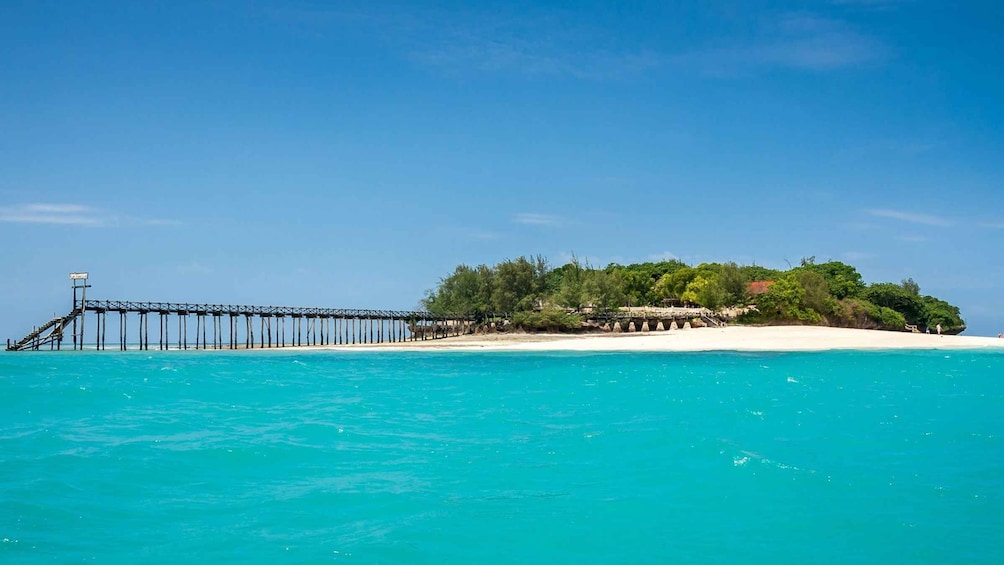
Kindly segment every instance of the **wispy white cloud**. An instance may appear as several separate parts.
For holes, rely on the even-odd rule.
[[[873,216],[893,219],[911,223],[943,227],[950,226],[954,223],[949,219],[933,215],[905,211],[892,209],[867,209],[866,213]]]
[[[569,30],[554,29],[544,30],[521,24],[509,28],[496,26],[479,29],[447,30],[437,36],[436,40],[411,49],[410,58],[421,64],[447,69],[472,69],[485,72],[516,72],[522,74],[568,76],[583,79],[602,80],[640,73],[660,66],[662,58],[658,53],[645,49],[629,50],[600,48],[590,44],[585,33],[577,35]]]
[[[900,235],[895,238],[899,240],[908,243],[918,243],[925,242],[929,240],[929,238],[925,236],[912,234],[906,234],[904,235]]]
[[[982,222],[977,224],[978,226],[985,229],[1000,230],[1004,229],[1004,222]]]
[[[658,37],[637,36],[582,18],[580,11],[543,8],[508,9],[498,4],[489,10],[467,7],[448,9],[430,7],[402,10],[344,6],[310,7],[284,5],[280,8],[263,10],[266,17],[314,37],[357,33],[376,41],[417,64],[450,73],[470,71],[570,77],[591,80],[617,79],[662,70],[692,66],[711,76],[733,76],[777,67],[816,71],[858,66],[883,60],[889,51],[879,40],[866,35],[843,21],[798,13],[785,13],[763,20],[745,40],[732,35],[713,38],[707,46],[692,52],[673,51]]]
[[[148,219],[118,215],[105,210],[89,206],[69,203],[32,203],[0,207],[0,222],[5,223],[38,224],[73,226],[98,228],[103,227],[130,226],[168,226],[179,225],[178,221],[162,219]]]
[[[889,56],[889,49],[878,40],[859,32],[843,21],[804,14],[783,14],[763,24],[753,38],[746,41],[722,39],[701,50],[682,54],[658,51],[645,47],[631,48],[606,36],[604,31],[564,25],[552,18],[511,18],[488,25],[470,24],[435,34],[435,38],[411,49],[411,58],[420,63],[436,67],[457,69],[466,68],[489,72],[513,72],[542,75],[562,75],[585,79],[608,79],[640,74],[659,69],[693,67],[710,76],[733,77],[775,68],[816,71],[826,71],[881,62]]]
[[[563,219],[557,216],[548,214],[534,213],[525,212],[516,214],[513,218],[513,222],[525,225],[548,226],[552,227],[560,225],[564,223]]]
[[[0,222],[13,223],[72,225],[90,227],[100,227],[106,224],[107,218],[97,210],[87,206],[72,204],[54,204],[41,203],[0,207]]]
[[[878,40],[860,33],[842,21],[803,14],[785,14],[765,26],[754,40],[729,46],[709,49],[675,57],[674,61],[679,64],[695,65],[709,75],[727,77],[739,76],[771,68],[782,68],[813,71],[825,71],[877,63],[888,57],[888,49]]]
[[[449,72],[474,70],[482,72],[566,76],[588,79],[604,79],[641,72],[659,65],[659,56],[641,46],[625,45],[623,39],[612,37],[608,30],[592,26],[577,17],[577,12],[543,8],[514,10],[498,5],[488,10],[466,7],[447,9],[428,7],[398,10],[375,7],[354,8],[338,5],[319,8],[286,6],[265,11],[266,16],[315,36],[328,34],[333,29],[348,29],[384,44],[415,63]]]

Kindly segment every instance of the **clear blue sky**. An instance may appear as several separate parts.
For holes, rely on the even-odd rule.
[[[1004,329],[1004,16],[999,3],[854,0],[795,2],[489,2],[60,2],[4,0],[0,10],[0,337],[17,337],[70,305],[69,271],[88,270],[94,298],[198,301],[408,309],[458,263],[494,263],[504,258],[541,252],[559,265],[573,252],[597,265],[675,257],[691,263],[730,260],[780,267],[806,256],[854,263],[869,282],[915,279],[928,292],[960,306],[973,334],[994,335]]]

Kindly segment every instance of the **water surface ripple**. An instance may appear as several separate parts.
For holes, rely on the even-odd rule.
[[[527,563],[1004,563],[1004,355],[995,352],[909,352],[745,353],[475,353],[227,352],[9,354],[0,357],[0,560],[13,563],[55,562],[146,563],[186,562]]]

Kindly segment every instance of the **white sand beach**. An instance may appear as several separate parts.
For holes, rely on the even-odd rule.
[[[560,335],[546,334],[502,334],[474,335],[399,344],[347,346],[353,350],[382,350],[416,351],[429,350],[458,351],[593,351],[599,352],[632,351],[797,351],[907,349],[992,349],[1004,352],[1004,339],[968,336],[943,336],[886,331],[804,326],[781,326],[759,327],[732,326],[724,328],[702,328],[662,332],[619,334]],[[346,346],[336,346],[343,350]]]

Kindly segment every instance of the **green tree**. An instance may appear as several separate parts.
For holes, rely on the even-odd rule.
[[[547,259],[542,255],[539,254],[534,257],[533,265],[534,273],[534,299],[540,300],[552,293],[548,287],[549,277],[552,269]]]
[[[868,286],[863,297],[870,302],[876,305],[889,308],[902,314],[909,325],[924,324],[926,319],[923,302],[919,296],[900,285],[892,283],[879,283]]]
[[[799,268],[820,274],[825,280],[829,288],[829,293],[838,300],[850,297],[860,297],[865,288],[862,277],[854,267],[838,261],[830,261],[822,264],[808,263]]]
[[[840,302],[843,312],[841,319],[842,323],[847,326],[865,329],[879,329],[897,331],[905,330],[906,321],[902,314],[890,308],[876,305],[866,300],[851,298],[847,298]]]
[[[808,270],[795,270],[795,277],[805,292],[804,301],[804,305],[824,317],[828,317],[836,314],[839,309],[839,304],[835,298],[830,295],[830,288],[823,276],[816,272]]]
[[[623,283],[627,301],[636,306],[657,304],[661,299],[655,292],[654,287],[658,280],[663,276],[674,272],[682,268],[688,268],[685,264],[677,260],[650,262],[635,264],[624,266],[613,264],[609,265],[606,270],[609,273],[617,272]]]
[[[740,267],[740,268],[748,282],[761,281],[776,281],[782,274],[782,272],[777,270],[755,265],[745,265]]]
[[[534,265],[523,256],[515,260],[507,260],[497,265],[495,276],[493,280],[492,297],[493,306],[496,312],[511,312],[532,310],[538,298],[537,292],[539,288],[537,274]]]
[[[423,307],[431,312],[443,314],[450,313],[464,313],[483,312],[491,309],[491,270],[482,264],[476,268],[472,268],[466,265],[459,265],[452,274],[441,280],[436,290],[427,292],[427,296],[422,302]]]
[[[650,275],[641,271],[628,269],[623,267],[616,267],[612,272],[617,274],[623,282],[623,288],[626,298],[632,305],[646,305],[652,302],[654,298],[652,288],[654,283],[651,279]]]
[[[908,278],[901,281],[901,287],[907,292],[916,296],[920,296],[920,286],[912,278]]]
[[[939,299],[929,296],[923,296],[921,299],[923,305],[924,317],[924,326],[933,328],[941,324],[944,332],[953,333],[957,333],[963,331],[966,326],[964,321],[961,316],[959,308]]]
[[[583,288],[583,292],[588,302],[592,304],[596,311],[607,311],[616,309],[623,305],[626,301],[623,282],[618,272],[609,272],[601,270],[591,270],[586,273]]]
[[[706,308],[712,309],[716,309],[722,306],[727,298],[727,294],[715,278],[706,277],[702,275],[698,275],[689,283],[680,298],[686,303],[693,303]]]
[[[584,290],[587,270],[580,264],[577,258],[573,255],[572,260],[562,268],[562,274],[557,292],[555,296],[556,301],[559,305],[574,309],[579,312],[587,300]]]
[[[697,276],[697,271],[690,267],[683,267],[671,273],[668,273],[659,278],[655,285],[654,292],[658,299],[667,299],[674,298],[682,300],[686,302],[688,300],[683,296],[688,286]]]
[[[749,281],[741,268],[734,262],[727,262],[721,266],[719,274],[719,282],[726,295],[725,304],[730,305],[741,304],[747,299],[747,288],[746,286]]]
[[[819,314],[807,308],[804,302],[805,298],[805,290],[794,275],[790,274],[779,278],[770,287],[768,291],[758,296],[756,303],[760,318],[769,320],[796,321],[814,323],[819,322]]]

